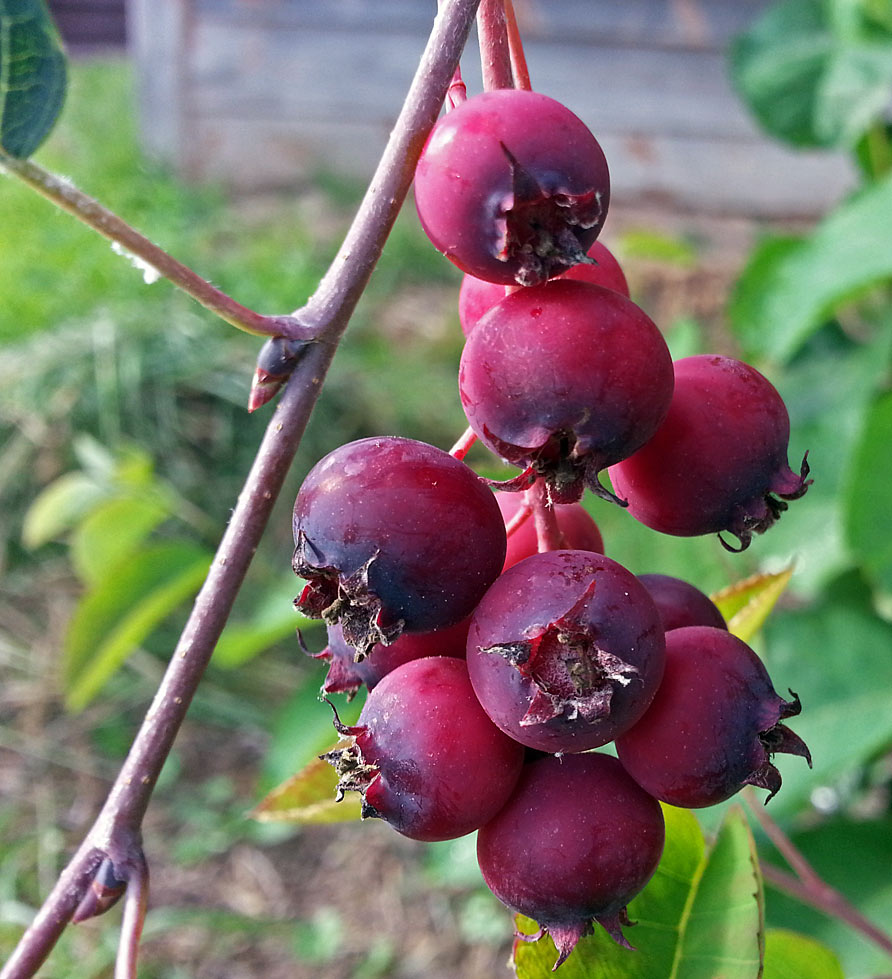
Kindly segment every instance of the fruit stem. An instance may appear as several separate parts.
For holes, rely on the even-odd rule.
[[[833,918],[837,918],[854,930],[860,933],[888,954],[892,956],[892,938],[855,908],[838,890],[820,880],[820,887],[810,883],[806,883],[795,876],[761,861],[761,869],[764,880],[773,887]]]
[[[508,39],[506,13],[504,0],[481,0],[477,15],[478,38],[480,50],[483,85],[485,91],[514,88],[514,83]]]
[[[887,953],[892,955],[892,937],[883,931],[853,906],[843,894],[822,879],[782,829],[759,803],[751,789],[742,793],[745,804],[776,848],[795,873],[790,874],[764,861],[760,861],[763,878],[772,886],[832,917],[837,918],[872,941]]]
[[[146,272],[159,274],[228,323],[248,333],[265,336],[283,335],[293,339],[313,340],[313,333],[293,316],[274,316],[260,314],[240,304],[170,255],[97,201],[77,188],[67,179],[51,173],[30,160],[15,159],[0,151],[0,171],[6,170],[56,205],[119,246],[139,261]]]
[[[528,91],[532,90],[532,86],[522,40],[517,21],[513,0],[505,0],[505,7],[507,34],[513,80],[516,88]]]
[[[114,979],[137,979],[137,963],[140,937],[143,929],[148,905],[148,865],[140,852],[140,861],[130,868],[121,927],[121,932],[115,968]]]
[[[525,493],[525,501],[531,507],[535,523],[538,543],[538,550],[542,552],[560,549],[565,546],[565,541],[559,526],[554,506],[549,500],[545,481],[540,476]]]
[[[467,100],[467,90],[463,80],[460,65],[457,65],[452,80],[448,88],[445,103],[445,108],[446,112],[450,111]],[[443,7],[443,0],[437,0],[438,11]]]
[[[506,524],[506,537],[510,537],[529,519],[533,512],[532,506],[525,495],[518,509]]]
[[[477,436],[469,426],[449,451],[449,454],[461,461],[465,458],[468,452],[477,440]]]
[[[447,112],[461,104],[467,100],[467,89],[462,77],[460,65],[456,69],[447,91],[446,108]]]
[[[377,169],[339,253],[301,315],[301,322],[314,323],[320,342],[309,344],[283,391],[203,585],[158,690],[100,814],[1,971],[0,979],[31,979],[51,951],[89,887],[100,863],[108,855],[116,866],[123,865],[117,854],[132,855],[139,847],[140,826],[159,775],[224,626],[293,459],[339,341],[370,277],[410,186],[419,154],[442,106],[476,13],[478,0],[447,0],[436,20],[410,88]],[[137,906],[132,904],[127,926],[136,937]],[[145,890],[144,879],[134,887],[140,901]]]

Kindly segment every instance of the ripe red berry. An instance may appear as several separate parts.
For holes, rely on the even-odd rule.
[[[341,625],[328,625],[328,645],[320,653],[310,654],[328,664],[328,672],[321,688],[323,694],[344,693],[351,698],[363,684],[371,691],[383,677],[406,662],[430,656],[448,656],[464,659],[470,618],[466,617],[456,625],[425,633],[404,633],[390,645],[375,644],[363,659],[356,661],[356,649],[345,641]]]
[[[651,440],[633,455],[612,466],[609,475],[616,493],[628,501],[629,512],[641,522],[658,531],[679,536],[692,536],[727,531],[738,538],[740,551],[747,547],[753,534],[765,531],[787,507],[786,501],[797,499],[806,492],[808,467],[804,459],[799,476],[790,469],[787,460],[790,425],[787,410],[778,392],[758,370],[737,360],[721,356],[701,355],[680,360],[675,363],[675,389],[667,417]]]
[[[466,660],[473,687],[484,709],[499,728],[528,747],[549,752],[582,751],[608,743],[636,722],[650,705],[663,674],[664,634],[656,606],[642,584],[620,564],[594,552],[562,550],[539,553],[506,570],[485,595],[472,616]]]
[[[588,249],[587,256],[592,262],[584,262],[573,266],[556,278],[588,282],[612,289],[629,298],[630,293],[625,276],[617,260],[599,239]],[[459,319],[463,332],[467,336],[482,316],[506,296],[506,287],[502,284],[491,282],[466,274],[463,278],[459,293],[458,308]]]
[[[311,470],[298,493],[294,509],[294,572],[309,581],[294,604],[305,614],[341,624],[345,639],[364,656],[376,642],[391,643],[403,632],[426,632],[454,625],[469,614],[502,568],[506,548],[505,527],[493,493],[472,470],[439,448],[406,438],[367,438],[334,449]]]
[[[662,574],[640,574],[638,578],[651,595],[657,606],[666,631],[692,625],[703,625],[723,629],[727,628],[725,620],[718,608],[707,595],[690,583],[678,578]]]
[[[551,935],[560,954],[554,969],[563,963],[581,937],[591,933],[593,920],[601,924],[616,941],[628,947],[620,926],[627,923],[626,904],[642,890],[658,866],[664,843],[664,823],[660,805],[629,777],[615,758],[595,753],[561,757],[547,757],[527,764],[507,805],[478,832],[477,853],[482,876],[496,897],[510,908],[536,920],[543,931]]]
[[[352,742],[325,755],[339,773],[339,799],[348,789],[362,792],[362,817],[380,817],[405,836],[426,841],[453,839],[473,831],[493,818],[507,800],[523,766],[524,748],[500,732],[483,712],[472,691],[464,661],[445,657],[429,657],[404,664],[385,676],[369,695],[355,726],[336,725],[340,733]]]
[[[725,630],[693,625],[666,633],[666,667],[662,684],[644,718],[616,740],[617,754],[630,775],[649,793],[671,805],[696,809],[722,802],[748,784],[769,789],[769,800],[781,787],[781,776],[771,760],[775,751],[801,755],[811,764],[808,747],[781,722],[800,713],[800,700],[785,701],[775,691],[763,663],[747,644]]]
[[[541,93],[512,89],[482,92],[451,111],[433,127],[415,173],[415,198],[421,223],[432,243],[463,271],[495,283],[531,285],[556,275],[581,261],[603,225],[609,200],[609,174],[603,151],[587,127],[566,107]]]
[[[580,503],[554,505],[555,517],[563,539],[562,548],[589,551],[604,553],[603,538],[595,521]],[[531,515],[509,535],[504,570],[539,551],[538,540],[534,517]],[[496,493],[496,499],[507,526],[524,504],[524,494],[512,492]]]
[[[604,287],[562,279],[512,293],[486,313],[469,336],[462,354],[459,377],[460,395],[469,423],[480,441],[505,460],[523,468],[532,467],[545,478],[552,502],[576,502],[586,485],[600,495],[613,498],[598,482],[598,472],[635,452],[654,434],[668,410],[673,388],[672,362],[664,339],[650,318],[629,299]]]

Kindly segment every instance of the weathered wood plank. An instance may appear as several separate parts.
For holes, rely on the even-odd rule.
[[[595,38],[638,45],[689,46],[723,48],[732,35],[743,29],[771,0],[762,0],[615,0],[514,0],[525,38],[548,38],[574,44],[585,44]],[[226,19],[232,23],[257,25],[275,28],[322,28],[336,32],[344,29],[378,33],[406,32],[415,34],[427,32],[437,6],[434,0],[307,0],[194,0],[198,15]]]
[[[336,34],[316,29],[290,33],[245,26],[236,34],[226,22],[201,22],[192,37],[190,82],[196,112],[204,116],[218,113],[286,115],[291,118],[317,117],[330,112],[345,120],[394,120],[420,51],[419,38],[401,35],[368,36],[347,32]],[[718,138],[754,136],[754,129],[728,85],[724,55],[709,51],[673,51],[635,48],[621,49],[598,43],[568,48],[557,41],[535,41],[526,43],[529,65],[536,87],[567,104],[598,132],[603,128],[629,132],[708,134]],[[471,91],[481,88],[476,60],[466,57],[465,75]],[[279,85],[271,85],[264,61],[275,64]]]
[[[122,47],[126,40],[125,0],[50,0],[49,7],[57,27],[67,45],[75,47],[110,46]]]
[[[435,4],[432,0],[189,0],[130,0],[132,30],[142,83],[143,127],[148,146],[193,178],[217,178],[242,189],[287,186],[322,165],[361,179],[368,178],[386,141],[422,49]],[[566,103],[592,127],[610,158],[615,201],[660,201],[694,211],[767,217],[819,215],[855,182],[841,156],[792,153],[767,140],[757,130],[729,86],[723,50],[729,36],[747,23],[769,0],[537,0],[516,1],[527,22],[526,47],[535,87]],[[472,50],[462,63],[470,91],[480,90],[479,68]]]
[[[720,215],[770,219],[781,216],[810,218],[824,211],[847,190],[854,180],[846,167],[828,167],[827,157],[816,153],[792,154],[775,145],[729,140],[722,143],[703,136],[665,135],[635,138],[607,133],[601,140],[611,168],[613,207],[650,205]],[[258,119],[216,116],[195,121],[183,159],[184,170],[195,179],[217,178],[240,190],[283,188],[310,177],[323,167],[362,179],[372,171],[387,137],[388,128],[371,122],[345,124],[335,119],[304,119],[298,129],[281,120],[274,123]]]

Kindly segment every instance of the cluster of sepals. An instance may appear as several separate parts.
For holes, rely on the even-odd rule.
[[[459,459],[435,447],[396,436],[364,439],[334,450],[310,472],[294,504],[295,572],[308,582],[294,604],[329,625],[325,693],[370,690],[357,725],[334,724],[347,743],[323,755],[339,772],[338,799],[351,789],[362,793],[362,816],[378,816],[412,839],[447,839],[477,830],[480,868],[489,887],[508,907],[536,919],[558,946],[560,964],[597,921],[622,945],[627,903],[646,885],[661,858],[664,828],[659,801],[686,807],[712,806],[749,783],[776,793],[782,780],[771,756],[784,751],[810,759],[805,744],[781,722],[799,713],[799,700],[779,698],[757,654],[729,633],[717,608],[693,585],[659,575],[637,577],[604,554],[597,528],[578,502],[586,489],[619,503],[650,528],[680,536],[730,532],[743,548],[808,487],[806,462],[798,476],[787,466],[788,416],[779,394],[753,367],[720,355],[693,357],[673,364],[659,329],[631,299],[617,259],[597,240],[609,202],[608,168],[596,140],[580,120],[553,99],[527,91],[504,88],[463,101],[434,127],[415,173],[420,221],[434,244],[465,272],[459,313],[467,338],[459,373],[459,393],[474,435],[521,474],[498,485],[499,495]],[[514,547],[531,512],[550,530]],[[548,857],[553,836],[562,839],[562,877]],[[618,759],[592,751],[615,741]],[[502,503],[521,490],[527,490],[521,507]],[[614,489],[599,481],[606,469]]]

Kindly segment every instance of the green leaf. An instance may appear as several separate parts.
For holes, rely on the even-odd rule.
[[[681,237],[664,233],[651,229],[629,229],[621,235],[620,248],[624,259],[642,259],[646,261],[654,261],[682,267],[692,267],[697,262],[697,250],[691,242]]]
[[[705,979],[757,979],[761,971],[763,915],[761,880],[758,872],[753,839],[739,806],[729,810],[714,844],[707,849],[695,817],[688,811],[664,807],[666,822],[666,845],[661,863],[648,886],[628,905],[629,917],[638,923],[627,931],[636,952],[619,947],[600,929],[581,941],[560,969],[562,979]],[[515,942],[514,957],[517,979],[547,979],[557,956],[552,941],[547,937],[535,943]],[[517,928],[525,934],[535,934],[538,925],[518,915]]]
[[[892,323],[887,328],[880,325],[872,343],[857,343],[842,334],[837,326],[831,325],[817,333],[778,379],[779,387],[790,413],[792,436],[789,457],[795,468],[807,448],[814,482],[803,499],[792,503],[775,526],[754,545],[762,563],[774,570],[793,562],[796,571],[789,587],[799,599],[814,600],[832,579],[852,568],[852,554],[845,540],[844,521],[845,497],[853,452],[862,432],[864,415],[878,388],[884,386],[892,344]]]
[[[338,778],[336,771],[329,763],[317,758],[312,761],[299,772],[270,793],[251,814],[254,819],[264,822],[281,822],[291,824],[324,824],[359,820],[360,816],[360,797],[358,793],[348,793],[340,803],[336,801]]]
[[[790,832],[792,842],[822,879],[838,890],[864,915],[888,934],[892,913],[892,876],[888,873],[892,862],[892,819],[885,817],[871,820],[835,818],[810,829]],[[840,916],[823,913],[770,887],[766,887],[767,918],[773,925],[803,933],[831,948],[838,957],[847,979],[875,979],[892,975],[892,957],[855,930]],[[773,851],[767,851],[764,856],[783,869],[788,869],[782,858]],[[822,973],[804,969],[796,973],[796,978],[817,976],[823,979]],[[830,972],[834,977],[842,973]],[[766,968],[766,979],[771,978]]]
[[[97,586],[108,573],[110,567],[118,565],[138,548],[152,530],[170,516],[170,507],[157,495],[120,496],[105,501],[96,506],[75,528],[70,541],[72,563],[80,579],[91,588]]]
[[[734,331],[750,356],[755,351],[769,358],[785,361],[792,357],[807,339],[843,304],[875,285],[892,278],[892,250],[888,246],[889,229],[892,225],[892,173],[844,203],[822,222],[812,234],[797,241],[789,238],[770,240],[757,248],[744,270],[732,295],[728,311]]]
[[[270,742],[264,760],[262,787],[266,792],[290,778],[329,747],[335,735],[332,708],[321,700],[320,688],[321,676],[314,670],[296,690],[275,718]],[[356,722],[365,699],[361,692],[351,702],[338,704],[337,709],[342,723],[349,725]]]
[[[851,0],[787,0],[772,7],[731,45],[730,66],[733,83],[761,125],[773,136],[798,146],[852,148],[876,120],[881,117],[892,93],[892,34],[879,23],[870,21]]]
[[[838,577],[828,585],[821,601],[800,610],[789,610],[768,620],[765,631],[765,661],[777,690],[794,689],[802,700],[802,714],[787,723],[809,745],[815,768],[810,771],[802,760],[778,754],[775,759],[783,777],[783,787],[770,804],[776,818],[785,818],[807,804],[813,792],[823,785],[831,786],[892,744],[892,711],[888,710],[892,691],[892,626],[875,616],[869,589],[857,573],[852,572]]]
[[[844,973],[837,957],[830,949],[813,939],[793,931],[773,928],[767,931],[765,947],[765,965],[762,979],[801,979],[806,976],[810,979],[845,979]]]
[[[60,39],[44,0],[0,0],[0,148],[12,157],[26,158],[36,150],[52,129],[63,105],[66,88],[66,65]]]
[[[126,558],[121,565],[109,567],[107,576],[79,602],[66,635],[64,674],[67,707],[76,711],[84,707],[140,643],[175,609],[198,590],[207,572],[211,557],[205,549],[186,541],[174,541],[145,548]]]
[[[789,567],[779,573],[760,573],[738,582],[711,596],[728,624],[729,631],[745,642],[749,642],[762,626],[792,578],[793,568]]]
[[[273,589],[266,594],[264,600],[253,605],[250,619],[246,621],[229,621],[215,649],[213,663],[217,666],[226,669],[238,668],[275,644],[291,636],[296,653],[300,654],[295,631],[319,627],[319,622],[307,618],[296,611],[293,604],[295,584],[286,580],[281,589]]]
[[[892,450],[892,393],[886,393],[872,405],[867,415],[863,432],[856,449],[850,473],[850,485],[844,496],[846,531],[849,544],[870,579],[884,594],[892,594]]]
[[[22,535],[23,544],[30,549],[37,548],[69,531],[108,495],[108,491],[89,476],[81,472],[71,472],[63,475],[50,484],[35,497],[25,514]]]

